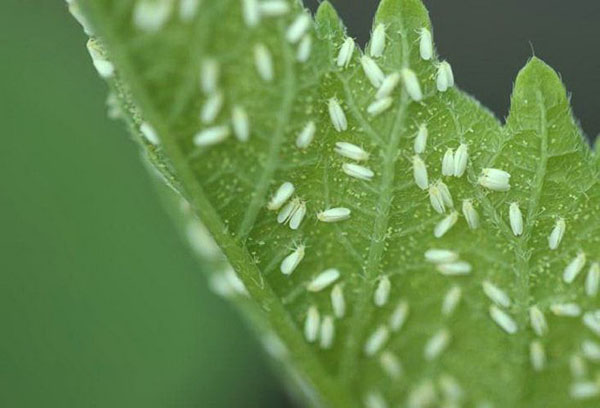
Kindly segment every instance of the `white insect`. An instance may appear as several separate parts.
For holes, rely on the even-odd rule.
[[[596,335],[600,336],[600,309],[592,312],[586,312],[582,319],[583,324],[589,329],[593,331]]]
[[[79,6],[78,2],[74,0],[67,0],[68,6],[68,10],[71,14],[77,21],[82,27],[85,33],[89,36],[93,36],[94,33],[89,23],[82,13]]]
[[[346,305],[342,287],[340,284],[336,284],[333,288],[330,295],[331,299],[332,306],[335,317],[339,319],[344,317],[346,309]]]
[[[577,354],[573,354],[569,360],[569,364],[571,375],[575,378],[580,378],[585,376],[587,370],[586,363],[581,356]]]
[[[564,303],[562,304],[554,304],[550,306],[550,310],[557,316],[566,317],[576,317],[580,316],[581,312],[581,307],[574,303]]]
[[[318,220],[327,223],[332,223],[341,221],[349,219],[351,215],[351,210],[347,208],[341,207],[336,208],[331,208],[318,213],[317,216]]]
[[[310,344],[316,341],[319,333],[320,323],[320,314],[316,306],[310,306],[308,310],[307,315],[305,320],[304,331],[305,338]]]
[[[461,387],[455,378],[447,374],[442,374],[439,379],[439,383],[441,391],[445,398],[448,402],[450,407],[454,407],[463,397],[464,393]]]
[[[585,290],[586,294],[590,297],[595,297],[598,293],[600,281],[600,264],[597,262],[593,262],[588,272],[585,283]]]
[[[261,343],[269,355],[276,359],[281,359],[285,358],[288,354],[288,350],[283,342],[276,334],[272,333],[268,333],[261,339]]]
[[[330,98],[328,102],[328,109],[331,121],[333,126],[337,132],[341,132],[347,130],[348,125],[347,121],[346,116],[340,104],[336,98]]]
[[[171,14],[173,2],[168,0],[140,0],[136,2],[133,12],[133,22],[134,26],[143,31],[154,33],[160,30],[165,25]]]
[[[565,232],[566,226],[565,220],[562,218],[558,218],[552,231],[548,238],[549,249],[553,250],[557,249],[561,242],[563,238]]]
[[[254,48],[254,53],[255,65],[258,73],[262,80],[269,82],[273,81],[274,77],[274,73],[273,62],[271,53],[267,47],[261,43],[257,43]]]
[[[364,404],[365,408],[388,408],[388,405],[382,395],[378,392],[374,392],[372,391],[367,394],[364,399]]]
[[[193,250],[200,255],[206,258],[212,258],[221,257],[222,255],[219,247],[205,226],[200,222],[194,219],[188,222],[185,229],[186,237],[192,250]]]
[[[417,76],[414,71],[408,68],[403,68],[401,71],[401,76],[406,90],[411,99],[418,102],[422,100],[423,96],[420,84]]]
[[[146,140],[150,143],[155,146],[160,144],[160,140],[156,131],[148,122],[143,122],[140,126],[140,131]]]
[[[389,351],[385,351],[381,353],[379,360],[381,367],[385,373],[393,379],[397,379],[401,377],[403,373],[403,369],[402,365],[400,361],[396,355]]]
[[[309,284],[307,288],[308,292],[318,292],[326,288],[338,280],[340,276],[340,271],[334,268],[330,268],[322,272],[314,278]]]
[[[456,261],[459,257],[458,253],[450,250],[444,249],[430,249],[425,252],[425,259],[429,262],[436,264],[450,263]]]
[[[472,270],[472,266],[468,262],[462,261],[447,263],[437,265],[436,270],[445,276],[462,276],[470,274]]]
[[[428,130],[426,125],[425,124],[421,124],[418,129],[417,134],[414,141],[414,152],[418,154],[424,153],[426,149],[428,136]]]
[[[426,342],[424,350],[424,358],[429,361],[433,360],[440,356],[443,352],[448,346],[451,338],[448,329],[442,329],[436,333]]]
[[[369,154],[365,150],[358,146],[354,144],[347,142],[336,142],[335,149],[334,149],[336,153],[344,157],[357,161],[363,161],[369,159]]]
[[[342,166],[342,171],[349,176],[366,181],[370,181],[374,176],[374,172],[369,168],[352,163],[344,163]]]
[[[400,300],[389,319],[389,324],[390,328],[393,332],[397,332],[401,330],[405,323],[408,317],[409,311],[409,306],[407,302],[403,300]]]
[[[450,193],[449,189],[446,184],[442,181],[438,181],[436,184],[438,188],[441,195],[443,201],[445,205],[451,208],[453,208],[454,205],[451,193]]]
[[[106,58],[101,50],[95,40],[91,39],[87,41],[86,45],[94,66],[98,73],[102,78],[109,78],[113,77],[115,72],[115,68],[113,64]]]
[[[472,203],[472,200],[468,199],[463,201],[462,210],[465,218],[470,229],[475,229],[479,227],[479,216]]]
[[[378,307],[382,307],[387,304],[390,295],[391,289],[391,281],[387,276],[383,276],[385,277],[381,278],[376,289],[374,293],[374,304]]]
[[[489,309],[490,316],[497,325],[502,329],[509,334],[513,334],[517,332],[518,327],[516,323],[511,316],[510,316],[505,312],[493,304]]]
[[[217,91],[211,94],[204,104],[201,111],[200,117],[202,122],[207,125],[213,123],[219,114],[222,108],[224,101],[224,97],[222,92]]]
[[[380,23],[376,27],[372,35],[372,40],[370,46],[370,53],[371,57],[377,58],[382,56],[384,52],[386,44],[386,29],[384,24]]]
[[[196,15],[200,4],[200,0],[180,0],[179,9],[179,16],[182,21],[187,22],[191,22]]]
[[[393,105],[393,100],[390,96],[382,99],[378,99],[371,103],[367,108],[367,113],[372,116],[377,116],[389,109]]]
[[[284,182],[278,189],[271,199],[267,205],[267,209],[274,211],[279,210],[291,197],[295,191],[294,185],[290,182]]]
[[[433,41],[431,32],[426,28],[424,27],[420,29],[420,55],[422,59],[427,61],[431,59],[433,55]]]
[[[429,194],[430,202],[434,210],[438,213],[443,214],[445,211],[445,202],[443,198],[442,194],[437,183],[430,185],[429,190]]]
[[[249,119],[248,115],[246,111],[243,107],[237,105],[232,108],[232,125],[234,134],[237,139],[241,142],[245,142],[249,140],[250,132],[250,126]]]
[[[336,62],[338,67],[342,68],[346,68],[349,64],[352,58],[354,52],[355,46],[355,41],[351,38],[346,38],[340,49]]]
[[[484,168],[477,182],[484,187],[494,191],[507,192],[510,188],[510,181],[511,175],[507,172],[503,170],[492,168]]]
[[[385,76],[383,72],[374,60],[368,56],[365,55],[361,57],[361,64],[364,72],[368,79],[375,88],[380,88],[385,80]]]
[[[277,218],[278,223],[282,224],[291,223],[295,216],[296,222],[298,222],[298,218],[295,214],[299,212],[303,219],[306,211],[306,207],[304,202],[298,198],[296,198],[286,204],[279,212]],[[301,219],[299,221],[303,220]]]
[[[291,215],[289,219],[289,227],[293,230],[297,230],[302,222],[306,214],[306,203],[302,201],[298,207],[296,209]]]
[[[211,58],[207,58],[202,62],[201,69],[201,73],[200,77],[201,87],[204,93],[208,95],[212,94],[216,92],[218,88],[218,84],[220,76],[220,66],[216,59]]]
[[[458,214],[455,210],[452,213],[443,219],[435,226],[434,231],[434,235],[436,238],[440,238],[446,234],[456,223],[458,220]]]
[[[468,147],[466,144],[461,143],[457,149],[454,158],[454,177],[462,177],[466,170],[469,156]]]
[[[375,96],[376,99],[383,99],[390,96],[394,91],[398,85],[401,79],[399,72],[395,72],[385,77]]]
[[[506,293],[506,292],[501,289],[497,286],[489,281],[485,280],[482,284],[483,291],[488,298],[498,305],[506,308],[510,306],[511,302],[510,297]]]
[[[600,344],[590,340],[584,340],[581,345],[581,350],[584,357],[591,361],[596,362],[600,362]]]
[[[297,137],[296,142],[296,146],[301,149],[306,149],[310,145],[314,138],[316,131],[316,125],[314,121],[309,121],[305,126],[300,132]]]
[[[546,356],[544,346],[539,340],[535,340],[530,343],[530,361],[532,366],[534,370],[539,372],[544,368],[546,361]]]
[[[449,290],[444,297],[441,311],[444,316],[450,316],[455,311],[459,304],[462,296],[462,289],[458,286],[454,286]]]
[[[586,254],[583,252],[579,252],[577,256],[568,264],[564,270],[563,274],[563,278],[564,282],[569,284],[573,282],[577,277],[585,265],[586,261]]]
[[[439,65],[437,70],[436,79],[436,86],[439,92],[446,92],[450,88],[454,87],[454,77],[451,65],[446,61],[442,61]]]
[[[364,353],[368,356],[372,356],[376,354],[385,344],[388,340],[390,335],[389,329],[385,326],[379,326],[369,337],[366,342],[364,346]]]
[[[426,166],[423,160],[417,155],[412,157],[413,173],[415,182],[419,188],[423,190],[427,189],[429,185],[428,178],[428,174]]]
[[[260,21],[260,11],[259,7],[258,0],[242,0],[242,9],[243,17],[245,24],[249,27],[255,27]]]
[[[264,0],[259,3],[259,10],[261,16],[270,17],[278,17],[287,14],[290,10],[289,4],[283,0]]]
[[[297,43],[308,30],[310,27],[311,21],[311,17],[305,13],[299,15],[289,27],[286,33],[286,38],[288,42],[293,43]]]
[[[455,168],[454,153],[453,149],[449,148],[448,148],[445,153],[442,160],[442,175],[445,176],[453,176],[454,174]]]
[[[205,129],[195,134],[193,138],[193,142],[195,146],[201,147],[205,147],[215,145],[220,143],[227,139],[230,135],[230,128],[225,125],[217,126]]]
[[[597,382],[591,381],[586,381],[582,382],[576,382],[571,385],[569,391],[570,396],[574,399],[580,400],[593,398],[600,395],[600,386]]]
[[[433,384],[431,381],[424,381],[415,387],[410,393],[408,397],[408,401],[407,408],[421,408],[434,407],[437,400],[437,394]]]
[[[334,320],[332,316],[325,316],[322,320],[320,330],[320,344],[319,344],[322,349],[329,349],[332,347],[335,335],[335,325]]]
[[[518,203],[514,202],[509,205],[509,216],[510,224],[512,231],[515,236],[519,236],[523,234],[523,216]]]
[[[535,333],[539,336],[543,336],[548,330],[548,325],[545,317],[542,311],[536,306],[532,306],[529,310],[530,324]]]
[[[306,33],[302,38],[298,47],[296,58],[298,62],[307,62],[310,57],[311,52],[312,48],[312,37]]]
[[[305,246],[301,244],[296,247],[296,248],[293,252],[286,257],[284,259],[280,265],[280,269],[281,273],[287,276],[291,275],[298,266],[303,259],[305,255]]]

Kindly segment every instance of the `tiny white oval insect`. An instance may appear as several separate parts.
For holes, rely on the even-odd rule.
[[[385,344],[389,338],[389,330],[386,326],[382,325],[377,328],[368,338],[364,346],[364,351],[367,356],[372,356],[376,354]]]
[[[398,302],[396,307],[391,315],[389,319],[389,323],[390,329],[394,332],[400,331],[406,322],[409,312],[409,306],[408,302],[402,300]]]
[[[543,336],[548,330],[548,325],[545,317],[542,311],[536,306],[529,307],[530,324],[535,333],[539,336]]]
[[[598,293],[600,281],[600,263],[594,262],[591,266],[588,272],[586,279],[585,286],[585,290],[586,294],[590,297],[595,297]]]
[[[426,166],[423,160],[416,154],[412,159],[414,180],[418,187],[423,190],[427,189],[429,185],[428,180],[428,174]]]
[[[219,114],[222,108],[224,101],[224,97],[222,92],[216,91],[208,97],[202,108],[200,117],[202,122],[206,125],[213,123]]]
[[[444,263],[450,263],[458,260],[459,256],[455,251],[444,249],[430,249],[425,252],[425,259],[429,262],[437,264]]]
[[[340,104],[336,98],[330,98],[328,102],[328,109],[331,121],[334,128],[337,132],[341,132],[347,130],[348,125],[346,116]]]
[[[169,1],[162,1],[140,0],[135,3],[135,7],[133,11],[133,23],[135,27],[143,31],[150,32],[157,32],[165,25],[171,15],[173,2]]]
[[[339,53],[337,57],[337,67],[344,68],[348,66],[352,58],[353,53],[355,48],[355,41],[351,38],[347,38],[342,45],[340,49]]]
[[[414,152],[418,154],[424,153],[426,149],[428,136],[428,130],[426,124],[421,124],[418,129],[417,134],[414,141]]]
[[[237,105],[232,108],[232,125],[235,137],[241,142],[245,142],[248,141],[250,134],[250,126],[249,119],[248,115],[246,111],[243,107]]]
[[[445,176],[453,176],[454,174],[454,153],[453,149],[449,148],[448,148],[445,153],[442,160],[442,175]]]
[[[456,223],[458,219],[458,212],[454,211],[443,219],[435,226],[434,231],[434,235],[436,238],[440,238],[446,234]]]
[[[302,62],[307,62],[310,57],[311,52],[312,48],[312,37],[306,33],[302,38],[298,47],[297,54],[297,61]]]
[[[352,163],[344,163],[342,166],[342,171],[349,176],[366,181],[370,181],[374,176],[374,172],[369,168]]]
[[[220,74],[220,66],[216,59],[212,58],[207,58],[202,62],[200,80],[202,89],[205,94],[209,95],[217,91]]]
[[[420,84],[417,76],[414,71],[408,68],[403,68],[401,72],[402,79],[406,90],[411,99],[418,102],[422,100],[423,96]]]
[[[454,158],[454,177],[462,177],[465,172],[467,167],[469,154],[468,151],[468,145],[461,143],[457,149]]]
[[[384,53],[386,42],[386,29],[384,24],[379,23],[373,32],[370,47],[370,55],[373,57],[381,57]]]
[[[389,109],[393,105],[393,100],[390,96],[382,99],[378,99],[371,103],[367,108],[367,113],[372,116],[377,116]]]
[[[577,277],[585,265],[586,261],[586,254],[583,252],[579,252],[577,256],[568,264],[564,270],[563,274],[563,278],[564,282],[569,284],[573,282]]]
[[[193,20],[197,13],[198,9],[200,5],[200,0],[180,0],[179,13],[179,18],[185,22],[189,22]]]
[[[331,299],[332,307],[335,317],[339,319],[344,317],[346,309],[346,305],[342,287],[340,284],[336,284],[333,288],[330,295]]]
[[[305,321],[304,332],[305,338],[310,344],[316,341],[319,333],[320,323],[320,314],[316,306],[310,306],[308,310],[307,315]]]
[[[440,190],[437,184],[431,184],[428,191],[429,193],[430,202],[434,210],[438,213],[443,214],[445,211],[445,203]]]
[[[264,44],[260,43],[255,45],[254,50],[255,65],[258,73],[262,80],[269,82],[273,81],[274,77],[274,73],[273,62],[271,53],[267,47]]]
[[[553,250],[557,249],[561,242],[563,238],[566,228],[566,221],[562,218],[558,218],[552,231],[548,238],[549,248]]]
[[[320,342],[319,344],[322,349],[330,349],[333,345],[335,334],[335,325],[334,320],[332,316],[325,316],[322,321],[320,329]]]
[[[577,317],[581,315],[581,307],[574,303],[564,303],[560,304],[554,304],[550,306],[550,310],[557,316],[566,317]]]
[[[462,210],[465,218],[470,229],[475,229],[479,227],[479,216],[473,205],[472,200],[468,199],[463,200]]]
[[[420,29],[420,55],[422,59],[427,61],[431,59],[433,55],[433,42],[431,32],[426,28],[424,27]]]
[[[248,27],[255,27],[260,21],[260,12],[258,0],[242,0],[242,9],[243,19],[245,23]]]
[[[385,77],[375,96],[376,99],[383,99],[391,95],[398,85],[401,79],[399,72],[395,72]]]
[[[517,324],[512,317],[502,310],[494,305],[489,306],[489,312],[491,317],[496,324],[503,330],[509,334],[513,334],[517,332],[518,328]]]
[[[379,282],[379,283],[374,293],[374,304],[378,307],[383,307],[388,301],[390,295],[391,289],[391,283],[390,279],[386,276],[382,277]]]
[[[424,358],[429,361],[433,360],[440,356],[443,352],[448,346],[451,338],[448,329],[442,329],[436,333],[426,342],[424,350]]]
[[[470,274],[472,270],[472,266],[468,262],[462,261],[455,262],[447,263],[437,265],[436,268],[442,275],[449,276],[462,276]]]
[[[379,360],[381,366],[383,370],[389,377],[393,379],[397,379],[401,377],[403,372],[403,368],[400,361],[396,355],[389,351],[385,351],[381,353]]]
[[[506,308],[511,305],[511,301],[510,297],[506,293],[506,292],[501,289],[490,281],[485,280],[482,284],[483,291],[488,298],[498,305]]]
[[[436,79],[436,86],[439,92],[446,92],[450,88],[454,86],[454,77],[451,65],[446,61],[442,61],[439,65],[437,70]]]
[[[289,222],[289,227],[293,230],[297,230],[302,222],[306,214],[306,204],[305,202],[301,202],[294,212],[290,217]]]
[[[507,192],[510,188],[510,183],[509,183],[511,176],[509,173],[503,170],[492,168],[484,168],[477,182],[484,187],[494,191]]]
[[[321,221],[327,223],[332,223],[341,221],[349,219],[351,215],[351,210],[347,208],[340,207],[338,208],[331,208],[323,211],[317,214],[317,218]]]
[[[442,198],[445,205],[451,208],[453,208],[454,204],[453,201],[452,196],[448,187],[443,181],[438,181],[436,184],[438,188]]]
[[[288,276],[291,275],[298,266],[303,259],[305,255],[305,245],[298,245],[296,249],[290,254],[286,257],[284,259],[280,265],[280,269],[281,273]]]
[[[305,126],[300,132],[297,137],[296,142],[296,146],[301,149],[306,149],[310,145],[314,138],[316,131],[316,125],[314,121],[309,121]]]
[[[523,234],[523,216],[518,203],[514,202],[509,205],[509,216],[510,224],[512,231],[515,236],[519,236]]]
[[[458,286],[454,286],[445,294],[443,302],[441,311],[444,316],[450,316],[457,308],[462,296],[462,289]]]
[[[86,45],[89,53],[92,59],[92,62],[98,73],[102,78],[109,78],[113,77],[115,72],[115,68],[113,64],[105,57],[99,48],[95,40],[89,39]]]
[[[361,64],[364,72],[368,79],[375,88],[380,88],[385,80],[385,76],[383,72],[374,60],[365,55],[361,57]]]
[[[160,140],[156,131],[148,122],[143,122],[140,126],[140,131],[146,140],[155,146],[160,144]]]
[[[195,134],[193,138],[193,142],[195,146],[201,147],[205,147],[214,145],[218,144],[222,142],[229,137],[230,133],[230,128],[225,125],[221,126],[217,126],[205,129]]]
[[[307,288],[308,292],[318,292],[326,288],[332,284],[339,279],[340,275],[339,269],[331,268],[322,272],[313,279],[309,284]]]
[[[530,361],[532,366],[534,370],[539,372],[543,370],[545,366],[546,360],[545,350],[543,344],[539,340],[535,340],[530,343]]]
[[[290,10],[289,4],[283,0],[264,0],[259,3],[260,16],[269,17],[278,17],[287,14]]]
[[[363,161],[369,159],[369,154],[365,150],[358,146],[354,144],[347,142],[336,142],[335,148],[335,152],[340,155],[347,158],[357,161]]]
[[[273,211],[278,210],[290,199],[293,194],[295,190],[294,185],[290,182],[284,182],[278,189],[269,202],[267,206],[268,209]]]
[[[303,13],[299,15],[289,27],[286,33],[286,38],[288,42],[293,43],[297,43],[308,30],[311,24],[311,17],[307,14]]]

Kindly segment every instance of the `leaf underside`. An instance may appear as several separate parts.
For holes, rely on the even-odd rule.
[[[599,259],[600,196],[598,164],[572,115],[565,89],[553,69],[533,57],[516,78],[509,117],[504,125],[476,101],[455,87],[440,93],[435,86],[439,60],[423,60],[419,49],[421,28],[431,29],[427,11],[419,0],[382,0],[373,26],[385,25],[386,43],[383,55],[374,59],[386,75],[408,68],[417,74],[424,98],[415,103],[402,83],[393,91],[391,108],[374,117],[367,112],[378,91],[365,76],[357,49],[346,68],[335,63],[347,33],[330,3],[322,3],[307,32],[313,42],[307,62],[297,61],[298,45],[286,40],[288,28],[305,9],[290,0],[288,14],[264,18],[255,26],[248,26],[240,0],[170,1],[166,0],[82,0],[70,5],[80,11],[117,72],[106,76],[118,106],[113,109],[128,121],[148,160],[182,198],[189,232],[217,270],[224,268],[219,250],[201,246],[196,229],[206,227],[245,286],[227,292],[227,278],[220,271],[212,277],[257,323],[269,350],[280,360],[311,405],[346,407],[358,406],[533,407],[597,406],[600,401],[597,336],[584,319],[593,317],[599,300],[585,284]],[[450,191],[459,220],[440,238],[434,237],[434,227],[455,210],[448,203],[443,215],[433,209],[428,192],[416,186],[413,174],[414,140],[421,125],[426,125],[429,137],[421,158],[426,164],[430,186],[442,179]],[[293,183],[296,197],[306,204],[306,215],[297,230],[277,222],[278,211],[267,210],[268,201],[284,181]],[[243,108],[249,117],[250,139],[244,143],[232,135],[214,146],[195,146],[194,134],[216,125],[230,126],[233,106]],[[218,60],[224,104],[213,124],[203,124],[199,115],[210,96],[201,91],[201,67],[208,60]],[[354,143],[370,154],[361,164],[375,173],[369,181],[348,176],[341,167],[354,161],[334,152],[339,141]],[[464,276],[447,276],[424,257],[429,249],[450,249],[473,269]],[[331,267],[340,272],[336,291],[343,293],[346,311],[335,316],[331,298],[333,284],[319,291],[308,291],[313,278]],[[442,176],[442,161],[446,151],[462,144],[468,146],[468,165],[463,177]],[[511,174],[509,191],[488,190],[478,182],[485,168],[499,168]],[[319,322],[335,322],[331,345],[318,332],[315,340],[306,337],[306,320],[311,308],[318,311]],[[270,51],[274,69],[272,81],[265,81],[256,71],[254,49],[259,42]],[[328,108],[331,97],[339,101],[347,119],[347,130],[336,132]],[[157,27],[140,24],[135,16],[144,1],[149,9],[166,15]],[[280,263],[298,247],[305,247],[305,255],[290,276],[280,273]],[[331,208],[351,209],[350,218],[331,223],[319,221],[317,214]],[[523,217],[523,233],[516,236],[510,223],[509,204],[517,202]],[[310,146],[298,149],[295,139],[311,120],[317,129]],[[566,266],[585,253],[584,265],[571,284],[562,279]],[[461,209],[463,200],[471,200],[480,220],[478,228],[470,228]],[[549,249],[549,237],[561,217],[566,222],[564,235],[556,250]],[[489,314],[493,303],[516,327],[514,334],[504,329]],[[138,130],[143,123],[150,123],[160,137],[160,144],[149,143]],[[578,306],[581,311],[573,317],[555,315],[556,306]],[[408,305],[408,315],[402,327],[393,321],[399,305]],[[449,292],[462,294],[455,308],[442,308]],[[490,283],[510,299],[506,304],[484,289]],[[548,330],[541,330],[531,308],[541,311]],[[369,350],[375,332],[382,336],[382,343]],[[388,297],[383,286],[391,283]]]

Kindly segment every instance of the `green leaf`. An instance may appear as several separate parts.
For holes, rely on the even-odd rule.
[[[193,241],[214,266],[213,284],[250,315],[264,341],[311,405],[343,407],[427,406],[524,407],[597,406],[599,399],[600,319],[594,282],[599,262],[600,195],[597,157],[592,154],[572,116],[564,87],[554,71],[534,56],[516,78],[510,115],[504,126],[474,99],[453,87],[442,93],[437,88],[438,72],[450,66],[436,59],[424,60],[419,49],[423,27],[431,31],[427,12],[419,0],[382,0],[374,22],[374,33],[385,27],[385,50],[374,61],[386,75],[402,73],[403,81],[392,91],[391,106],[376,116],[371,114],[377,91],[361,67],[361,51],[355,51],[347,67],[337,65],[338,54],[347,37],[333,6],[324,1],[304,35],[291,43],[289,29],[305,11],[297,2],[283,1],[290,11],[279,17],[262,16],[255,25],[245,23],[243,4],[252,6],[252,1],[204,0],[192,14],[194,1],[142,0],[87,0],[70,6],[94,36],[96,66],[109,78],[114,113],[127,119],[150,162],[184,201],[184,222]],[[270,199],[284,181],[294,184],[295,210],[307,208],[298,228],[276,221],[280,211],[269,211]],[[429,137],[420,158],[427,167],[429,189],[418,188],[414,175],[415,138],[424,125]],[[441,174],[444,156],[460,147],[469,150],[466,171],[459,176]],[[212,146],[197,146],[198,133],[224,125],[229,136]],[[220,68],[217,90],[200,86],[202,67],[214,60]],[[242,109],[249,119],[249,140],[232,122],[232,111]],[[369,156],[360,151],[351,159],[336,152],[337,141],[359,145]],[[296,139],[311,121],[315,127],[314,141],[299,149]],[[280,265],[297,248],[306,253],[293,271]],[[205,106],[221,91],[224,103],[214,119]],[[298,62],[298,53],[309,37],[312,45],[307,61]],[[199,222],[205,225],[227,259],[211,245]],[[414,72],[423,94],[421,101],[408,77]],[[338,112],[331,118],[332,98],[339,102],[347,125]],[[161,141],[155,145],[142,137],[143,131],[152,137],[148,123]],[[332,268],[340,272],[336,283],[326,285],[314,278],[337,277]],[[365,53],[377,54],[378,45],[370,44]],[[363,168],[342,169],[347,164],[360,164]],[[236,272],[222,272],[228,262]],[[264,65],[256,68],[256,52]],[[344,208],[329,215],[323,210]],[[564,236],[557,227],[564,220]],[[346,307],[341,313],[340,293]],[[273,63],[270,71],[266,49]]]

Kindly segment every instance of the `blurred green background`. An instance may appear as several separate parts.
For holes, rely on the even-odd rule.
[[[265,362],[265,357],[235,312],[209,292],[201,270],[181,240],[162,206],[123,125],[106,119],[104,101],[107,90],[93,69],[84,46],[86,40],[78,25],[71,19],[62,0],[0,0],[0,229],[0,407],[20,408],[155,407],[282,407],[290,404]],[[600,90],[600,53],[595,51],[600,8],[596,0],[559,1],[555,0],[458,1],[426,0],[434,23],[438,50],[452,62],[459,84],[493,109],[501,118],[507,111],[513,78],[532,53],[531,41],[536,53],[560,71],[573,97],[575,112],[590,135],[600,130],[600,117],[597,113]],[[379,0],[341,0],[334,2],[354,34],[363,43],[368,36],[371,17]],[[306,0],[314,9],[318,0]]]
[[[104,103],[107,90],[90,63],[82,31],[66,11],[65,2],[42,0],[2,0],[0,6],[1,59],[0,236],[0,407],[22,408],[29,407],[251,407],[284,405],[282,393],[254,339],[231,308],[208,291],[202,271],[182,242],[163,208],[123,124],[107,120]]]

